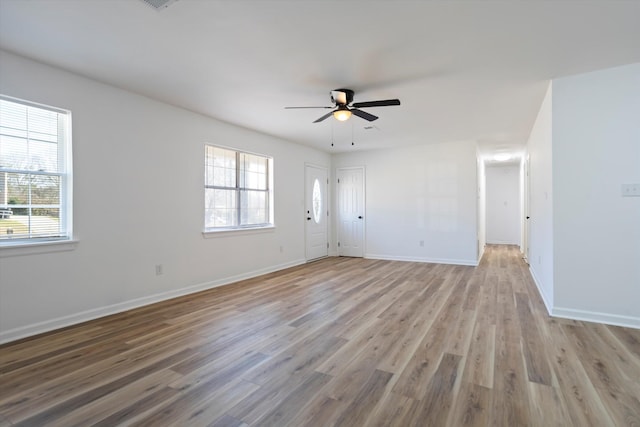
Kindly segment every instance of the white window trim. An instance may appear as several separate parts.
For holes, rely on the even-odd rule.
[[[9,245],[6,244],[0,245],[0,258],[4,258],[16,256],[32,255],[50,253],[69,251],[75,250],[79,240],[65,239],[60,239],[58,240],[49,240],[35,241],[31,242],[27,240],[21,240]]]
[[[202,232],[203,237],[206,239],[210,238],[223,237],[233,235],[235,236],[240,235],[248,235],[255,234],[270,233],[275,231],[276,227],[275,225],[269,225],[265,226],[246,227],[238,228],[222,228],[214,230],[207,230]]]

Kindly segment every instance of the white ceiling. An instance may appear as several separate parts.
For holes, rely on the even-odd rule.
[[[466,140],[477,140],[486,152],[521,149],[529,134],[549,79],[640,61],[640,1],[391,1],[357,1],[179,0],[159,12],[139,0],[0,0],[0,48],[52,64],[171,104],[265,133],[334,152],[395,146]],[[285,106],[330,105],[329,90],[346,87],[356,91],[355,102],[399,97],[402,106],[363,109],[380,117],[369,130],[363,129],[371,123],[355,117],[342,124],[331,118],[319,124],[311,123],[326,110],[284,110]],[[332,132],[336,147],[330,147]]]

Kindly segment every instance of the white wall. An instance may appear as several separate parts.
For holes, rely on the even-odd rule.
[[[529,197],[530,203],[529,210],[530,214],[529,225],[530,229],[529,242],[529,258],[530,270],[549,312],[551,312],[554,302],[554,284],[553,273],[554,269],[553,246],[552,151],[552,102],[553,90],[550,84],[537,116],[528,141],[530,192]]]
[[[366,170],[366,222],[365,257],[374,258],[477,265],[477,197],[476,146],[474,142],[457,142],[392,149],[367,151],[338,154],[333,156],[333,167],[365,166]],[[332,242],[336,241],[334,232]]]
[[[9,340],[187,292],[304,262],[304,163],[330,166],[330,155],[316,150],[236,127],[4,52],[0,52],[0,93],[71,110],[73,122],[74,200],[74,231],[79,242],[73,251],[14,256],[11,250],[0,250],[0,342]],[[206,142],[229,146],[273,156],[275,168],[275,209],[276,229],[265,233],[203,238],[203,147]],[[161,263],[165,274],[156,277],[154,266]]]
[[[640,63],[626,66],[558,79],[553,81],[553,121],[554,265],[555,305],[553,314],[640,327],[640,197],[621,197],[621,183],[640,183]]]
[[[490,244],[520,244],[521,211],[520,206],[520,168],[516,165],[486,165],[486,241]]]

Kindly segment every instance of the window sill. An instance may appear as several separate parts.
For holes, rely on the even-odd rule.
[[[269,233],[274,232],[276,227],[273,225],[268,226],[251,228],[224,229],[218,230],[203,231],[202,234],[205,239],[212,238],[230,236],[249,235],[254,234]]]
[[[48,240],[50,241],[30,242],[22,242],[8,245],[4,243],[0,243],[0,258],[16,256],[31,255],[75,250],[78,242],[77,240]]]

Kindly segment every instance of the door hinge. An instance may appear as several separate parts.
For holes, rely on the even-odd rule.
[[[339,184],[340,183],[340,179],[337,179],[337,183]]]
[[[327,242],[327,250],[329,247],[329,242]]]
[[[338,241],[337,246],[340,247],[340,242],[339,243]]]

